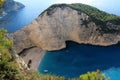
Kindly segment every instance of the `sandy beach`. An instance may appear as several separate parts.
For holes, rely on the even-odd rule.
[[[30,49],[24,52],[24,56],[22,56],[22,57],[26,64],[28,64],[31,59],[30,68],[32,70],[37,70],[40,63],[45,53],[45,51],[44,51],[39,48],[35,47],[35,48]]]

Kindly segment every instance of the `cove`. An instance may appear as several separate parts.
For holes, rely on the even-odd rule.
[[[106,76],[110,76],[111,80],[116,80],[120,79],[120,48],[120,44],[115,45],[106,47],[99,46],[95,46],[86,44],[80,44],[73,42],[69,42],[71,41],[67,42],[66,41],[67,47],[67,48],[61,50],[55,51],[50,51],[46,52],[46,53],[42,60],[40,65],[39,66],[38,70],[43,74],[52,74],[60,76],[71,77],[69,78],[75,77],[79,77],[80,74],[83,74],[89,71],[97,71],[95,70],[100,69]],[[45,72],[45,70],[48,70],[48,72]],[[116,74],[118,75],[116,78]]]

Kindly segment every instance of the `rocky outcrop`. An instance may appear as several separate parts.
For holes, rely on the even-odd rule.
[[[22,52],[26,49],[28,49],[36,46],[31,42],[31,40],[29,38],[27,33],[23,30],[20,30],[12,34],[9,34],[9,38],[14,42],[14,46],[13,47],[16,52],[17,54],[18,52],[18,54]]]
[[[6,0],[2,7],[0,9],[2,9],[2,14],[1,12],[0,17],[2,17],[6,15],[8,13],[12,11],[16,11],[26,6],[24,6],[24,5],[20,3],[13,0]]]
[[[34,45],[29,38],[27,32],[23,30],[20,30],[16,32],[11,34],[7,34],[6,38],[10,39],[14,42],[14,46],[12,47],[11,52],[13,56],[14,57],[16,62],[17,62],[19,67],[23,70],[23,69],[26,70],[26,69],[29,70],[29,69],[33,70],[37,70],[42,59],[45,53],[44,49],[43,51],[39,46],[39,48]],[[28,62],[31,61],[31,63]]]
[[[34,45],[35,46],[42,48],[43,50],[47,50],[49,51],[54,50],[58,50],[66,47],[66,41],[74,41],[80,43],[96,45],[107,46],[114,44],[117,44],[120,40],[120,34],[118,33],[113,33],[114,30],[120,31],[120,25],[116,25],[110,22],[107,22],[105,26],[101,27],[101,25],[97,25],[92,19],[91,17],[82,11],[79,11],[69,7],[70,6],[59,7],[59,6],[47,11],[47,10],[43,13],[35,20],[30,24],[24,28],[14,33],[13,32],[15,48],[18,52],[22,51],[24,48],[29,47]],[[105,27],[109,28],[110,31],[106,32],[105,32],[101,30]]]
[[[17,62],[19,67],[22,69],[22,68],[26,69],[37,70],[40,63],[45,53],[45,51],[35,46],[31,41],[28,36],[27,32],[23,30],[20,30],[14,33],[10,34],[9,35],[8,33],[7,38],[11,39],[14,43],[14,45],[11,51],[11,53],[14,53],[14,58],[15,56],[16,62]],[[29,65],[29,61],[31,60],[31,62]]]
[[[8,13],[8,12],[15,11],[24,7],[24,5],[18,2],[16,2],[13,0],[6,0],[6,1],[3,6],[4,11]]]

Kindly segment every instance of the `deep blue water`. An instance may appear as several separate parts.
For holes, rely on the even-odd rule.
[[[107,47],[93,46],[89,45],[79,44],[71,42],[68,42],[67,44],[67,48],[62,50],[57,51],[47,52],[42,61],[42,62],[39,67],[38,70],[44,74],[46,73],[42,70],[48,70],[48,73],[59,75],[63,75],[67,77],[78,77],[80,74],[85,73],[88,71],[94,71],[97,69],[101,69],[104,74],[105,72],[106,76],[111,76],[111,80],[120,80],[120,44],[118,45]],[[13,32],[22,28],[25,26],[26,26],[36,18],[39,14],[56,1],[59,1],[57,0],[19,0],[15,0],[24,4],[26,7],[18,11],[12,12],[5,16],[2,20],[3,21],[1,25],[0,23],[0,27],[3,27],[8,30],[9,33]],[[93,3],[91,4],[95,6],[98,8],[107,12],[117,14],[115,15],[120,15],[119,4],[119,0],[116,1],[112,0],[100,0],[100,3]],[[101,1],[108,1],[106,3]],[[102,4],[100,4],[101,2]],[[1,18],[0,20],[1,22]]]
[[[50,73],[51,74],[60,75],[58,76],[75,77],[79,77],[79,75],[87,72],[88,71],[97,71],[95,70],[99,69],[107,75],[105,76],[110,76],[112,80],[117,80],[120,79],[120,48],[120,44],[112,46],[107,47],[95,46],[82,44],[78,44],[73,42],[67,42],[67,47],[68,48],[57,51],[55,51],[47,52],[44,57],[38,69],[41,73],[46,74]],[[48,70],[48,73],[44,72],[44,70]],[[118,79],[114,79],[116,78],[116,74],[118,75],[117,78]]]

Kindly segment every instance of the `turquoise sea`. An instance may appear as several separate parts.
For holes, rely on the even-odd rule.
[[[41,64],[40,64],[38,69],[41,73],[46,74],[50,73],[51,74],[59,75],[69,77],[78,77],[80,74],[85,73],[88,71],[95,71],[96,69],[100,69],[106,76],[110,76],[111,80],[120,80],[120,44],[119,44],[112,46],[106,47],[87,45],[83,44],[79,44],[72,42],[67,42],[67,47],[68,48],[57,51],[55,51],[47,52],[44,57]],[[3,23],[0,23],[0,27],[3,27],[8,30],[9,33],[14,32],[26,26],[36,18],[37,18],[37,16],[49,6],[55,2],[51,0],[51,2],[47,0],[46,1],[38,0],[34,0],[34,2],[31,0],[15,0],[24,4],[26,7],[18,11],[10,13],[1,19],[0,20]],[[120,13],[118,9],[117,8],[118,5],[111,5],[111,7],[104,7],[104,9],[102,4],[101,7],[97,6],[95,6],[107,12],[113,13],[117,15],[120,15]],[[115,6],[117,7],[115,8],[114,8]]]

